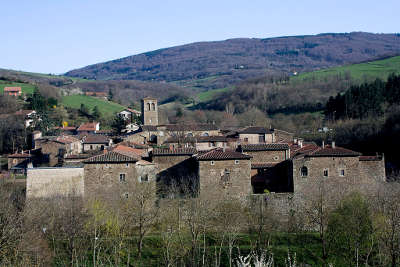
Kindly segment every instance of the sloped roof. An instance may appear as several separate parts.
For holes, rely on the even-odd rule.
[[[119,153],[124,154],[128,156],[140,158],[142,156],[147,152],[143,149],[134,148],[127,146],[119,144],[111,150]]]
[[[233,150],[218,148],[212,150],[208,152],[203,153],[197,156],[198,161],[199,160],[222,160],[241,159],[251,159],[252,157],[248,155],[240,153]]]
[[[107,137],[103,135],[88,135],[84,140],[83,144],[109,144],[110,139]]]
[[[360,156],[359,159],[361,161],[381,161],[383,157],[378,155],[374,156]]]
[[[77,130],[80,131],[96,131],[96,127],[98,123],[99,122],[92,122],[90,123],[85,123],[80,126]]]
[[[272,129],[267,129],[263,127],[253,126],[251,126],[239,131],[239,134],[269,134],[274,132],[274,130]]]
[[[4,92],[16,92],[16,91],[20,92],[22,90],[21,87],[4,87]]]
[[[160,156],[169,155],[173,156],[184,155],[193,155],[197,153],[197,150],[194,148],[177,148],[173,149],[163,148],[154,148],[152,154],[155,156]]]
[[[276,151],[287,150],[289,149],[289,145],[286,143],[264,143],[260,144],[245,144],[241,145],[242,150],[245,151]]]
[[[139,160],[138,159],[125,155],[118,153],[114,151],[110,151],[110,152],[96,156],[89,158],[83,162],[88,164],[92,163],[127,163],[136,162]]]
[[[14,153],[16,154],[12,154],[7,157],[9,158],[31,158],[32,156],[31,154],[23,153]]]
[[[361,153],[357,152],[347,149],[340,147],[336,147],[326,146],[323,148],[321,148],[308,154],[307,156],[310,157],[333,157],[337,156],[346,157],[356,157],[361,155]]]

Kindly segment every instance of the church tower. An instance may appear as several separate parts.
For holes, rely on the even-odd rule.
[[[143,125],[152,125],[157,126],[158,124],[158,110],[157,99],[149,97],[148,97],[141,99],[141,105],[142,119]]]

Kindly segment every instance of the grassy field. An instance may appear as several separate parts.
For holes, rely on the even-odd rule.
[[[8,82],[0,81],[0,93],[3,93],[4,89],[4,87],[21,87],[23,93],[27,94],[28,93],[33,93],[35,86],[31,84],[25,83],[15,83],[17,82],[12,83]]]
[[[228,91],[232,88],[230,87],[225,87],[227,88],[223,88],[211,90],[197,94],[197,98],[199,102],[204,102],[212,100],[213,98],[216,94]]]
[[[81,104],[85,104],[88,108],[90,110],[91,110],[96,106],[97,106],[103,116],[112,116],[118,112],[122,111],[125,107],[116,103],[99,99],[94,97],[82,95],[69,95],[71,96],[66,96],[62,98],[62,104],[66,107],[68,107],[78,109],[80,108]]]
[[[400,74],[400,56],[396,56],[387,59],[352,65],[338,67],[306,73],[301,74],[297,76],[291,78],[291,81],[298,81],[310,79],[322,79],[329,76],[342,75],[350,74],[353,80],[363,82],[365,78],[370,79],[380,78],[385,80],[390,73]]]

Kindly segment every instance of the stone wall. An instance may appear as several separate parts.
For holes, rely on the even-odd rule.
[[[370,181],[376,182],[376,181],[380,182],[384,182],[386,181],[385,162],[383,156],[381,159],[373,160],[360,161],[359,163],[360,169],[360,176],[362,180],[367,182]]]
[[[27,198],[47,198],[59,196],[65,197],[70,196],[75,196],[82,197],[84,193],[84,168],[33,168],[27,170],[27,190],[26,192]]]
[[[239,136],[239,138],[242,144],[258,144],[260,143],[259,138],[259,134],[246,134],[240,133]],[[271,143],[275,142],[275,137],[274,133],[270,134],[266,134],[264,135],[265,143]],[[264,143],[263,141],[262,143]]]
[[[250,160],[220,160],[210,161],[199,161],[199,178],[200,194],[226,193],[227,195],[235,197],[245,197],[252,193],[251,180],[251,167]]]
[[[99,151],[103,150],[109,146],[106,144],[83,144],[83,152],[92,151]]]
[[[285,160],[288,158],[288,154],[286,150],[282,150],[284,151],[253,151],[243,152],[253,157],[251,160],[253,162],[280,162]]]
[[[152,158],[153,163],[157,164],[158,169],[160,172],[180,163],[192,157],[189,155],[162,155],[164,156],[157,155],[153,155]]]

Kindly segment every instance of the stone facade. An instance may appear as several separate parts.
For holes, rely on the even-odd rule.
[[[44,157],[44,161],[48,163],[50,167],[56,166],[64,156],[72,155],[74,154],[78,154],[82,152],[82,143],[78,140],[74,142],[70,143],[63,143],[59,142],[54,139],[43,138],[35,140],[35,149],[40,148]]]
[[[149,98],[146,98],[142,99],[141,103],[141,107],[142,121],[143,125],[154,125],[154,126],[158,125],[158,107],[157,100],[154,98],[147,97]]]
[[[78,197],[82,197],[84,193],[84,168],[36,168],[32,169],[27,169],[27,188],[26,194],[27,198],[40,198],[63,197],[74,196]]]
[[[251,182],[251,163],[249,159],[232,159],[228,160],[199,160],[199,182],[200,194],[207,194],[215,190],[234,197],[244,197],[249,195],[252,193]]]
[[[288,151],[286,150],[282,150],[280,151],[247,151],[243,152],[253,157],[251,162],[281,162],[286,160],[289,158]]]
[[[275,142],[275,137],[273,133],[269,134],[253,134],[243,133],[239,133],[239,139],[242,144],[252,144],[267,143],[271,143]]]

